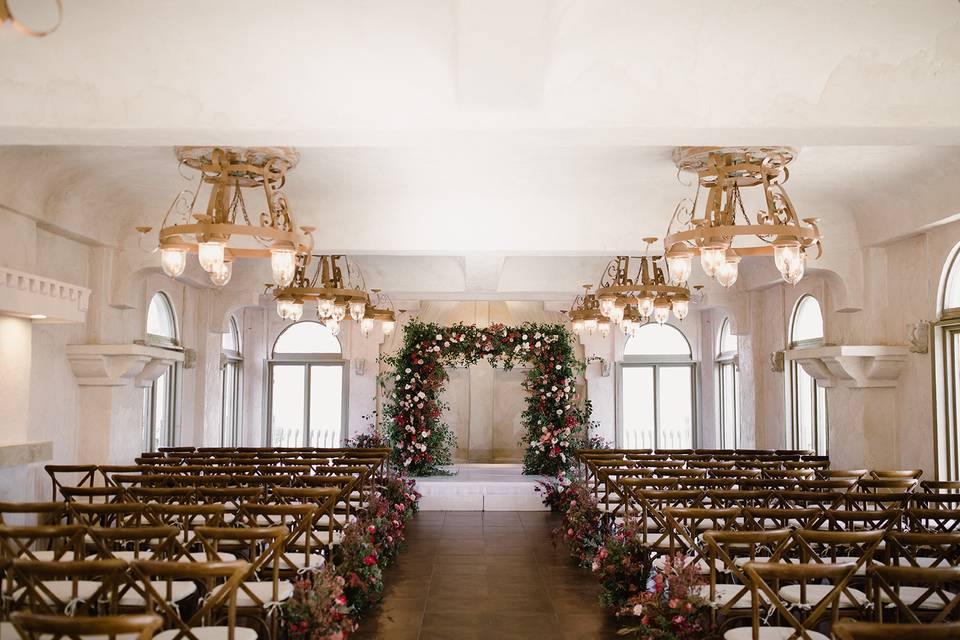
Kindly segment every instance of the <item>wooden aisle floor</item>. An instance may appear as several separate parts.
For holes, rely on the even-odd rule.
[[[597,583],[588,570],[577,568],[562,545],[554,550],[549,531],[558,524],[558,516],[545,512],[421,512],[410,522],[407,546],[387,573],[383,602],[362,621],[354,638],[394,640],[555,639],[582,640],[616,638],[617,625],[599,608]]]

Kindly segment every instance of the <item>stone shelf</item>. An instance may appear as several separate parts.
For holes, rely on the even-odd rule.
[[[789,350],[785,352],[785,359],[796,362],[823,387],[872,388],[887,388],[896,387],[900,372],[909,355],[909,348],[905,346],[892,346],[842,345]]]
[[[123,386],[132,383],[140,387],[148,386],[165,371],[172,363],[184,361],[184,352],[138,344],[118,344],[116,345],[67,345],[66,352],[72,370],[80,386]]]
[[[53,458],[53,446],[52,441],[39,441],[35,442],[30,442],[14,444],[0,444],[0,468],[7,468],[20,466],[38,462],[48,461]]]

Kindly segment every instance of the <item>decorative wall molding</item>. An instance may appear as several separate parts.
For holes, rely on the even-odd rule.
[[[7,468],[21,466],[37,462],[50,461],[53,457],[53,445],[52,441],[37,441],[35,442],[29,442],[13,444],[6,444],[0,445],[0,468]]]
[[[900,372],[909,355],[909,349],[905,346],[879,346],[840,345],[803,349],[787,350],[784,355],[787,360],[795,361],[823,387],[871,388],[885,388],[896,387]]]
[[[0,266],[0,313],[22,316],[41,315],[46,316],[43,321],[52,322],[79,323],[85,322],[91,292],[88,288],[59,281],[46,277],[15,270]]]
[[[72,370],[80,386],[124,386],[130,384],[140,387],[148,386],[161,375],[171,364],[184,361],[184,354],[178,351],[137,344],[122,344],[120,345],[66,345],[66,352]]]
[[[913,353],[924,354],[928,353],[930,340],[931,327],[931,323],[925,320],[921,320],[916,323],[907,325],[907,339],[910,351]]]

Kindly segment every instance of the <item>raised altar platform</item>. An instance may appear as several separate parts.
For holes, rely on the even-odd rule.
[[[423,497],[420,504],[422,510],[479,511],[537,511],[546,510],[541,501],[541,494],[535,491],[536,483],[543,476],[523,476],[521,464],[485,463],[454,464],[450,469],[455,475],[416,478],[417,486]]]

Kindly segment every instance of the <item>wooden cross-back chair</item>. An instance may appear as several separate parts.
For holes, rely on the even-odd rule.
[[[816,564],[846,564],[850,563],[854,565],[854,576],[866,576],[868,566],[872,565],[877,550],[883,542],[886,532],[882,530],[860,531],[827,531],[816,529],[800,529],[795,532],[795,539],[799,554],[800,562]],[[845,590],[845,600],[855,604],[858,608],[863,606],[867,598],[863,593],[852,589]]]
[[[807,508],[814,507],[823,510],[832,509],[840,503],[843,493],[834,491],[819,491],[787,490],[785,491],[777,491],[772,494],[771,506],[782,508]]]
[[[921,568],[942,567],[953,567],[960,566],[960,533],[942,533],[908,532],[891,531],[885,538],[884,554],[885,558],[885,564],[896,566],[908,566]]]
[[[317,486],[315,487],[278,487],[274,489],[273,495],[278,504],[289,505],[299,505],[306,504],[315,507],[315,511],[311,525],[316,534],[325,547],[332,547],[339,544],[342,538],[342,531],[348,524],[356,519],[348,512],[337,515],[336,506],[345,499],[344,489],[334,486]]]
[[[868,572],[874,591],[874,609],[877,622],[889,621],[915,623],[932,623],[955,622],[960,620],[960,567],[938,567],[872,566]]]
[[[633,494],[639,507],[638,517],[641,524],[641,530],[646,545],[656,550],[664,551],[670,548],[670,532],[665,511],[669,508],[695,508],[702,507],[702,500],[705,494],[702,490],[677,489],[662,491],[634,491]]]
[[[743,521],[742,529],[760,531],[764,530],[795,529],[809,528],[821,514],[821,510],[817,507],[797,508],[776,508],[747,506],[743,508]]]
[[[10,588],[6,595],[9,608],[14,611],[27,611],[46,614],[89,615],[116,613],[119,587],[127,582],[126,563],[120,560],[43,561],[19,559],[10,564]]]
[[[259,621],[270,638],[276,638],[280,606],[293,595],[293,582],[280,579],[280,557],[288,531],[285,527],[196,527],[195,532],[210,562],[221,562],[220,547],[226,544],[239,557],[246,560],[249,564],[239,585],[236,603],[238,614]]]
[[[172,560],[183,562],[197,562],[206,561],[207,555],[202,549],[202,545],[195,535],[194,530],[198,526],[219,527],[224,524],[225,507],[221,504],[172,504],[156,503],[148,505],[148,513],[153,523],[160,526],[172,526],[177,528],[178,534],[174,544]],[[225,561],[235,560],[235,556],[220,551],[220,558]]]
[[[138,486],[128,488],[127,493],[130,497],[145,504],[192,504],[196,502],[196,492],[194,487],[190,486]]]
[[[715,508],[719,508],[736,507],[740,508],[753,507],[764,507],[768,506],[772,493],[764,490],[754,490],[724,489],[722,490],[709,490],[706,494],[705,503]]]
[[[240,526],[266,527],[284,527],[287,533],[280,552],[280,577],[292,577],[323,566],[325,559],[321,552],[326,549],[327,541],[323,539],[322,531],[317,529],[315,525],[319,511],[318,505],[306,503],[299,504],[243,504],[237,516]]]
[[[134,585],[147,610],[161,615],[170,628],[162,634],[163,640],[205,640],[209,638],[224,638],[228,640],[257,640],[256,630],[237,626],[237,597],[239,589],[250,568],[249,563],[242,561],[217,562],[177,563],[139,560],[131,563],[130,569]],[[177,584],[190,584],[200,591],[197,607],[186,610],[178,605],[173,596]],[[226,617],[226,627],[216,624]]]
[[[11,623],[19,635],[26,640],[59,640],[63,638],[71,640],[80,640],[88,637],[100,640],[104,638],[135,637],[135,640],[151,640],[156,632],[162,627],[163,620],[157,615],[80,616],[51,615],[17,612],[11,615]]]
[[[685,508],[667,507],[663,512],[665,516],[668,535],[668,550],[671,555],[682,553],[687,556],[701,574],[709,574],[710,568],[707,551],[702,541],[702,534],[706,531],[737,531],[741,514],[740,508]]]
[[[750,638],[757,640],[764,638],[799,638],[805,640],[828,640],[827,636],[815,630],[825,622],[837,623],[841,609],[860,611],[860,607],[849,607],[850,603],[844,601],[847,587],[855,569],[855,564],[792,564],[777,562],[748,562],[742,568],[751,590],[751,626],[728,631],[724,637],[734,640]],[[766,625],[766,619],[761,619],[761,610],[769,609],[776,618],[777,625]],[[797,601],[792,597],[795,592],[801,594],[801,600]]]
[[[23,503],[11,502],[0,502],[0,524],[14,525],[54,525],[64,523],[67,515],[65,502],[27,502]]]
[[[0,526],[0,552],[3,558],[10,560],[21,559],[40,561],[70,561],[83,558],[85,527],[77,525],[44,525],[10,526]]]
[[[60,486],[59,491],[67,503],[86,503],[90,504],[101,503],[117,503],[124,502],[127,497],[123,488],[119,486],[82,486],[76,487]]]
[[[91,503],[76,502],[67,504],[68,517],[73,523],[85,526],[110,527],[133,527],[142,526],[147,518],[147,507],[143,503],[137,502]]]
[[[960,533],[960,509],[951,510],[943,509],[915,508],[904,511],[904,529],[920,532],[937,533]]]
[[[763,531],[723,531],[715,530],[705,531],[702,535],[706,550],[707,565],[710,571],[710,584],[709,599],[713,619],[715,623],[722,619],[726,625],[736,617],[749,614],[751,604],[749,583],[742,566],[751,561],[778,562],[785,558],[792,543],[792,529],[786,529]]]
[[[97,465],[45,465],[44,469],[51,480],[52,489],[51,500],[55,501],[66,498],[61,491],[63,487],[94,487],[97,470]]]

